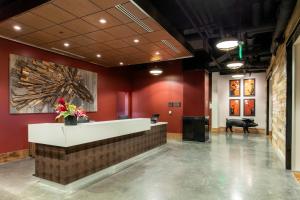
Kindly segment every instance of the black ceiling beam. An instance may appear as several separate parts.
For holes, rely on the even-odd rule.
[[[276,54],[277,49],[280,44],[284,41],[284,30],[285,30],[291,15],[295,7],[295,5],[297,1],[295,0],[281,0],[281,4],[280,4],[276,27],[274,32],[272,41],[271,50],[272,54]]]
[[[202,33],[198,26],[197,26],[189,14],[180,0],[175,0],[177,4],[183,12],[184,14],[190,22],[195,30],[197,30],[198,33],[202,40],[206,40],[207,39]],[[217,67],[221,70],[222,68],[220,64],[218,63],[213,55],[211,55],[211,52],[208,52],[208,53],[213,61],[216,63]],[[211,49],[212,49],[208,43],[207,44],[210,50]]]
[[[259,73],[266,72],[266,69],[246,69],[248,70],[238,71],[228,70],[224,70],[220,71],[220,75],[229,75],[238,74],[253,73]]]
[[[44,3],[48,2],[50,0],[0,0],[0,22],[26,11],[31,9]]]

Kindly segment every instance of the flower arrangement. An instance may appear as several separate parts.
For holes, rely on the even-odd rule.
[[[85,112],[82,108],[77,108],[77,106],[73,104],[67,103],[65,102],[64,98],[59,98],[56,105],[55,106],[55,110],[58,115],[56,118],[57,119],[63,116],[65,119],[71,116],[72,117],[74,117],[78,119],[81,118],[86,118],[87,120],[87,116]]]

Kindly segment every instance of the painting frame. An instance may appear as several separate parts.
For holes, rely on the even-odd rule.
[[[240,97],[241,95],[241,80],[239,79],[231,79],[233,80],[229,80],[229,97]],[[233,87],[238,87],[238,89],[237,89]],[[236,84],[236,86],[233,85]],[[238,92],[237,93],[237,94],[234,93]]]
[[[255,78],[247,78],[249,79],[244,79],[243,82],[243,96],[246,97],[254,97],[256,94],[256,82]],[[247,87],[251,87],[247,85],[251,84],[252,83],[252,88],[247,89]]]
[[[243,100],[243,115],[246,116],[252,116],[252,117],[256,116],[256,100],[254,99],[247,99],[249,98]],[[249,108],[246,108],[247,105],[251,105],[250,106]],[[250,104],[249,103],[250,101]]]
[[[229,116],[241,116],[241,108],[240,101],[241,103],[240,99],[229,99]],[[235,104],[235,108],[233,107]]]

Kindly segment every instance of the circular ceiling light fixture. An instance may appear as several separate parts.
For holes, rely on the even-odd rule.
[[[96,56],[97,58],[101,58],[101,54],[97,54]]]
[[[236,75],[232,75],[232,78],[238,79],[239,78],[243,78],[245,76],[242,74],[234,74]]]
[[[135,43],[139,43],[139,39],[134,39],[133,42]]]
[[[65,42],[64,45],[65,47],[69,47],[71,45],[67,42]]]
[[[216,45],[216,47],[220,50],[225,51],[229,51],[234,49],[238,47],[239,45],[239,41],[237,39],[233,38],[225,38],[227,39],[220,40]]]
[[[244,64],[244,62],[242,61],[232,61],[230,62],[229,62],[225,65],[230,69],[236,69],[241,68]]]
[[[161,68],[155,67],[151,69],[150,69],[149,73],[155,76],[161,75],[163,72],[163,70]]]
[[[125,64],[122,62],[120,62],[119,65],[122,66]]]

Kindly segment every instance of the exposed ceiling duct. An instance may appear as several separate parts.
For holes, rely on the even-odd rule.
[[[277,22],[274,34],[273,33],[273,38],[272,42],[271,49],[272,54],[276,54],[277,49],[280,44],[284,41],[284,31],[288,23],[290,17],[294,8],[296,1],[297,0],[281,0]]]
[[[253,25],[257,27],[258,26],[260,25],[261,17],[261,3],[259,2],[257,2],[253,4],[252,7],[252,21]]]
[[[152,12],[155,14],[159,13],[179,32],[183,35],[185,44],[192,48],[191,50],[197,58],[194,58],[192,64],[199,67],[204,67],[210,71],[228,71],[226,64],[232,60],[242,60],[246,63],[242,68],[248,72],[266,71],[271,58],[271,53],[270,48],[272,44],[272,37],[277,38],[285,29],[291,13],[294,6],[295,0],[250,0],[246,1],[240,0],[211,0],[207,1],[191,0],[167,0],[161,1],[135,0],[145,9],[154,6],[157,12]],[[226,53],[221,51],[215,47],[217,42],[227,37],[233,37],[241,41],[239,48]],[[277,24],[277,14],[279,14]],[[275,27],[277,31],[274,35]]]

